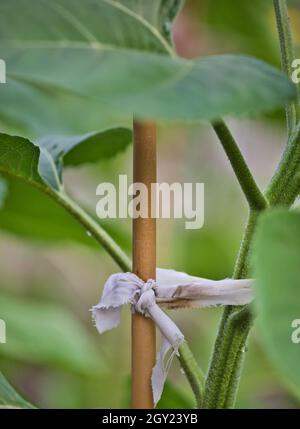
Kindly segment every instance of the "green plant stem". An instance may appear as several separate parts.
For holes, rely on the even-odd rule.
[[[234,406],[241,368],[243,361],[246,343],[251,325],[251,316],[247,307],[228,306],[224,311],[222,319],[219,328],[212,357],[210,363],[204,391],[203,408],[231,408]],[[244,278],[248,276],[249,268],[249,257],[252,239],[255,228],[260,212],[251,211],[248,222],[242,242],[234,273],[233,278]]]
[[[247,307],[240,308],[232,306],[225,309],[219,328],[218,333],[205,384],[202,407],[207,408],[232,408],[235,402],[244,355],[247,340],[252,323],[251,315]],[[271,206],[284,203],[290,207],[299,191],[300,182],[299,178],[300,144],[300,124],[291,137],[278,168],[271,181],[266,193],[266,197]],[[251,209],[234,272],[233,278],[245,278],[250,275],[249,264],[249,258],[253,236],[259,216],[266,206],[258,210]],[[238,169],[234,168],[235,174],[240,174]],[[230,155],[227,149],[226,153]]]
[[[55,199],[66,209],[68,213],[74,217],[85,229],[88,232],[94,237],[97,242],[101,244],[123,271],[131,271],[131,261],[123,251],[106,231],[84,210],[74,201],[68,196],[64,193],[55,193],[56,195]]]
[[[291,78],[293,70],[292,65],[293,61],[295,58],[295,53],[289,17],[287,4],[286,0],[273,0],[276,19],[280,45],[282,68],[285,73]],[[286,106],[287,127],[289,135],[291,135],[295,128],[299,120],[299,116],[300,96],[298,88],[297,90],[297,97],[295,101]]]
[[[251,315],[247,307],[236,307],[232,306],[225,309],[219,328],[217,337],[207,376],[204,390],[202,406],[205,408],[232,408],[235,402],[239,381],[241,369],[243,362],[247,340],[252,323]],[[278,168],[271,181],[266,194],[267,199],[271,206],[282,204],[289,206],[293,203],[299,192],[300,186],[299,168],[300,156],[300,124],[291,137],[282,158]],[[249,259],[253,237],[258,219],[263,209],[259,210],[251,210],[235,268],[233,278],[245,278],[250,275],[249,264]]]
[[[299,193],[299,180],[297,176],[300,170],[300,122],[290,137],[283,154],[277,169],[273,176],[269,185],[266,191],[266,195],[272,206],[281,205],[290,206],[298,195]]]
[[[230,408],[234,405],[238,383],[244,355],[245,346],[251,325],[251,319],[249,311],[246,307],[240,307],[230,306],[225,309],[219,328],[213,354],[210,363],[204,390],[202,406],[205,408]],[[235,278],[243,278],[248,277],[249,271],[249,256],[252,238],[256,223],[260,213],[268,207],[268,202],[256,183],[242,154],[229,129],[223,121],[219,121],[212,124],[215,131],[226,153],[242,189],[248,202],[250,211],[249,219],[241,245],[239,254],[233,276]]]
[[[252,322],[251,314],[247,307],[226,307],[219,328],[205,384],[202,406],[206,408],[230,408],[234,406],[245,349]],[[296,100],[286,107],[287,123],[289,140],[278,167],[265,194],[265,200],[272,206],[280,204],[291,205],[299,193],[300,187],[299,167],[300,161],[300,125],[299,120],[300,102],[299,89]],[[239,160],[239,150],[234,148],[234,143],[231,136],[222,123],[217,133],[225,150],[231,161],[232,166],[247,198],[250,208],[250,214],[234,272],[234,278],[243,278],[249,276],[249,257],[255,229],[260,214],[267,206],[260,205],[260,196],[257,202],[257,193],[247,169]],[[287,75],[291,77],[294,52],[290,24],[288,14],[287,4],[285,0],[274,0],[274,5],[280,42],[282,66]]]
[[[193,355],[187,343],[183,342],[179,348],[179,354],[178,358],[182,368],[190,384],[194,394],[196,402],[197,407],[200,408],[201,404],[203,391],[204,381],[204,376]]]
[[[221,120],[212,124],[212,125],[225,151],[247,200],[251,210],[262,210],[267,207],[268,204],[264,196],[257,185],[241,152],[230,131],[224,121]]]
[[[205,408],[230,408],[234,406],[237,388],[244,356],[245,346],[251,325],[251,316],[247,307],[228,306],[225,310],[219,328],[218,333],[205,384],[202,406]],[[268,201],[261,192],[253,177],[243,156],[240,151],[238,146],[228,128],[222,120],[212,125],[227,155],[247,200],[250,208],[250,213],[247,225],[241,245],[235,269],[233,274],[233,278],[244,278],[249,276],[249,257],[252,238],[259,214],[268,207]]]

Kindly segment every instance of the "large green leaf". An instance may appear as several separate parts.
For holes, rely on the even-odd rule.
[[[23,181],[10,177],[0,181],[0,187],[6,187],[1,205],[0,199],[0,229],[4,230],[8,232],[23,238],[41,242],[47,241],[47,244],[52,244],[67,243],[71,241],[99,250],[99,245],[76,220],[55,201],[47,195]],[[101,222],[102,226],[116,241],[121,246],[124,251],[130,252],[131,246],[131,238],[125,227],[112,220],[107,219]]]
[[[22,398],[9,383],[2,374],[0,371],[0,409],[5,408],[26,408],[26,409],[30,408],[34,408],[33,406]]]
[[[59,191],[62,186],[62,171],[64,165],[79,165],[87,163],[96,163],[101,159],[105,159],[113,156],[128,145],[131,141],[131,131],[124,128],[117,128],[94,133],[90,133],[82,136],[64,137],[54,136],[45,138],[41,140],[35,145],[28,140],[20,137],[0,134],[0,171],[25,180],[39,187],[46,188],[46,184],[55,190]]]
[[[61,159],[64,166],[76,166],[88,163],[97,163],[99,160],[108,159],[114,156],[125,149],[132,140],[132,133],[130,129],[118,127],[120,128],[113,128],[101,131],[102,132],[94,132],[83,135],[66,137],[56,136],[44,137],[38,141],[38,145],[49,152],[50,155],[55,159]]]
[[[95,162],[111,156],[126,147],[131,140],[131,131],[120,128],[76,137],[64,138],[58,137],[45,139],[36,145],[26,139],[0,134],[0,170],[5,176],[5,182],[1,181],[0,198],[0,228],[22,236],[42,240],[60,241],[73,240],[83,244],[91,245],[96,244],[77,221],[71,217],[65,209],[64,203],[67,197],[63,189],[62,174],[63,166],[82,164],[88,162]],[[119,237],[124,245],[127,241],[123,235],[122,230],[106,222],[106,227]]]
[[[2,0],[0,9],[1,15],[1,24],[0,37],[2,41],[9,40],[22,43],[35,42],[45,44],[50,42],[61,43],[66,45],[73,44],[93,45],[97,47],[108,49],[117,47],[166,53],[173,49],[163,36],[165,34],[170,21],[175,15],[180,3],[176,0],[129,0],[125,1],[105,0],[53,0],[49,2],[45,0]],[[50,22],[53,26],[49,26]]]
[[[20,129],[28,135],[67,131],[82,132],[98,127],[102,120],[106,122],[109,116],[114,120],[128,122],[133,115],[161,120],[187,120],[214,119],[224,115],[240,115],[268,110],[283,104],[294,96],[295,88],[280,72],[253,58],[229,55],[205,58],[188,61],[175,57],[162,29],[168,27],[178,2],[172,1],[131,1],[126,3],[107,0],[54,0],[50,2],[42,0],[2,0],[0,7],[0,22],[1,56],[7,63],[8,83],[1,86],[0,124],[7,130]],[[164,21],[158,20],[159,10],[163,10]]]
[[[53,136],[44,138],[38,141],[38,146],[40,150],[39,169],[39,173],[46,183],[54,189],[59,190],[62,184],[62,172],[64,166],[76,166],[88,163],[95,163],[102,159],[107,159],[114,156],[119,152],[125,149],[132,139],[132,135],[130,130],[123,128],[114,128],[95,133],[89,133],[85,135],[68,137]]]
[[[104,364],[89,334],[79,321],[72,315],[68,309],[55,304],[50,304],[21,297],[17,297],[1,294],[0,303],[0,317],[5,321],[7,330],[7,342],[0,350],[0,354],[14,360],[45,365],[84,375],[95,376],[104,371]]]
[[[257,305],[263,339],[266,351],[279,371],[285,378],[296,394],[300,396],[300,368],[299,364],[300,354],[300,344],[295,344],[292,339],[293,332],[297,336],[296,330],[299,324],[293,325],[295,320],[300,319],[300,213],[283,210],[276,210],[263,216],[259,226],[255,244],[255,266]]]
[[[131,49],[135,51],[170,53],[172,49],[169,43],[170,39],[171,20],[176,16],[181,2],[177,0],[129,0],[125,1],[93,0],[56,0],[49,2],[42,0],[18,0],[8,1],[4,0],[0,5],[0,36],[1,44],[0,57],[6,59],[8,75],[13,75],[17,71],[13,65],[20,53],[19,61],[29,64],[23,54],[29,53],[26,45],[31,41],[46,48],[53,43],[54,51],[64,59],[64,75],[68,74],[70,79],[81,68],[83,73],[77,83],[75,92],[46,81],[51,72],[46,68],[53,62],[46,49],[42,49],[43,53],[34,49],[33,62],[39,61],[40,53],[44,62],[43,79],[29,78],[22,74],[9,78],[9,85],[1,85],[1,95],[6,104],[6,110],[0,108],[0,124],[3,130],[10,133],[17,132],[31,137],[52,133],[78,133],[87,132],[100,126],[109,126],[124,121],[124,115],[119,115],[104,103],[89,97],[81,96],[77,90],[83,82],[89,80],[93,73],[105,78],[104,74],[117,72],[126,77],[126,65],[121,57],[116,65],[108,61],[104,68],[99,54],[104,56],[117,49]],[[4,49],[8,43],[21,48],[16,55],[10,50]],[[86,72],[82,68],[85,61],[81,50],[87,51]],[[31,62],[30,69],[34,69],[35,65]],[[126,63],[131,58],[125,58]]]
[[[151,0],[153,1],[145,0],[118,0],[114,3],[119,3],[132,11],[140,16],[159,32],[163,36],[171,43],[171,27],[172,23],[178,12],[183,3],[183,0]]]

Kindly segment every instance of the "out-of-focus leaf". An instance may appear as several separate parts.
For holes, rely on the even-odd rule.
[[[6,184],[5,198],[0,206],[0,228],[19,237],[49,244],[56,244],[61,243],[74,242],[100,250],[98,243],[91,237],[87,233],[78,222],[74,219],[58,204],[44,193],[25,183],[13,178],[4,178],[0,184]],[[130,235],[122,225],[114,220],[107,220],[101,223],[103,227],[125,251],[130,252],[131,246],[131,239]]]
[[[8,83],[1,92],[6,115],[12,114],[12,122],[19,116],[22,123],[41,129],[45,121],[45,130],[61,128],[57,122],[65,118],[64,105],[58,102],[53,95],[54,90],[72,94],[74,101],[72,105],[72,116],[78,118],[80,112],[82,124],[85,122],[84,115],[94,108],[95,102],[105,106],[107,110],[117,114],[124,121],[129,121],[136,112],[142,118],[151,118],[161,121],[188,121],[211,120],[226,115],[235,115],[239,116],[267,111],[282,105],[294,97],[295,93],[294,87],[282,73],[264,63],[249,57],[227,55],[202,58],[194,61],[175,59],[159,55],[131,52],[99,51],[93,52],[92,59],[93,63],[99,64],[100,72],[96,67],[92,67],[89,49],[72,49],[72,55],[66,55],[62,49],[20,48],[13,48],[1,50],[11,72],[8,76]],[[93,100],[91,105],[82,110],[81,98]],[[39,82],[40,90],[32,85],[33,80]],[[58,119],[52,115],[51,111],[59,112]],[[22,100],[17,105],[11,100]],[[45,51],[49,62],[45,64]],[[40,121],[33,121],[37,116]],[[81,78],[88,75],[88,79]],[[33,86],[33,91],[28,90]]]
[[[179,6],[178,0],[126,0],[84,0],[53,0],[49,3],[45,0],[1,0],[1,27],[0,34],[1,40],[21,41],[25,44],[29,42],[41,42],[45,43],[52,42],[57,44],[64,42],[67,46],[71,43],[80,44],[97,48],[98,47],[107,49],[112,48],[126,48],[138,50],[166,53],[170,51],[171,47],[162,35],[170,24],[170,18],[175,16]],[[49,23],[53,23],[53,27],[49,27]],[[16,14],[16,10],[23,13]]]
[[[52,131],[59,132],[72,129],[80,124],[85,128],[87,123],[94,128],[98,126],[103,111],[109,112],[126,122],[131,119],[133,113],[140,117],[161,120],[197,121],[215,119],[225,115],[243,115],[265,111],[283,105],[295,95],[294,87],[283,74],[267,65],[252,58],[230,55],[202,58],[190,61],[172,57],[172,48],[160,32],[163,26],[159,20],[156,28],[142,16],[156,16],[159,5],[166,7],[164,14],[165,24],[170,22],[169,17],[177,4],[173,1],[151,2],[131,1],[129,10],[123,3],[107,0],[64,0],[55,0],[48,2],[41,0],[2,0],[0,7],[0,23],[1,55],[7,64],[7,85],[1,86],[0,122],[9,129],[19,125],[22,130],[27,129],[29,135]],[[16,15],[15,10],[23,11]]]
[[[181,246],[178,248],[174,246],[173,251],[177,259],[177,263],[181,269],[194,275],[202,276],[206,278],[214,278],[221,279],[230,276],[235,259],[240,237],[237,230],[231,227],[224,220],[224,224],[218,225],[214,224],[214,228],[207,227],[201,230],[195,231],[179,230],[174,240],[180,239]],[[218,264],[214,263],[217,256]],[[191,255],[197,255],[192,258]]]
[[[61,159],[64,166],[76,166],[88,163],[97,163],[99,160],[108,159],[114,156],[125,149],[132,140],[132,131],[126,128],[111,128],[113,129],[104,130],[100,132],[93,132],[85,135],[65,137],[67,136],[50,136],[42,138],[37,142],[38,146],[48,151],[55,160]]]
[[[88,162],[95,162],[100,159],[109,157],[126,147],[131,142],[131,132],[126,129],[118,128],[88,135],[70,138],[49,138],[36,145],[26,139],[0,134],[0,172],[4,173],[6,182],[1,180],[0,228],[27,237],[43,240],[59,241],[74,240],[83,244],[94,245],[93,239],[87,235],[85,230],[59,205],[65,198],[62,180],[62,173],[63,165],[76,165]],[[112,223],[106,223],[108,228],[115,232],[123,243],[125,238],[121,228],[114,227]]]
[[[293,340],[293,332],[296,337],[298,324],[294,325],[296,319],[300,320],[300,213],[290,212],[286,210],[276,210],[263,216],[259,226],[255,244],[255,268],[257,304],[257,308],[260,320],[260,326],[266,351],[280,373],[288,382],[294,392],[300,397],[300,369],[299,365],[300,351],[300,344],[296,344]]]
[[[44,240],[52,242],[75,241],[81,244],[92,246],[96,244],[92,238],[87,235],[85,230],[58,204],[51,198],[44,193],[26,183],[14,178],[9,177],[5,179],[7,186],[6,196],[0,210],[0,228],[18,235],[24,238],[28,238],[42,241]]]
[[[43,59],[46,71],[52,62],[51,56],[56,52],[64,63],[65,72],[71,81],[73,75],[76,79],[80,68],[80,78],[76,85],[78,88],[94,74],[102,75],[120,73],[126,78],[126,64],[122,64],[123,59],[130,62],[130,58],[121,58],[118,64],[109,61],[105,68],[97,55],[99,48],[105,58],[111,50],[122,49],[135,51],[167,53],[171,51],[170,40],[171,21],[175,18],[181,4],[181,0],[129,0],[123,1],[101,0],[54,0],[50,2],[42,0],[3,0],[0,5],[0,37],[5,47],[9,41],[15,45],[22,45],[22,51],[6,58],[8,74],[14,74],[13,65],[20,60],[27,69],[26,63],[35,69],[31,60],[27,61],[24,56],[32,42],[44,47]],[[32,137],[53,133],[78,133],[87,132],[100,126],[109,126],[122,122],[122,118],[110,109],[105,102],[100,103],[91,97],[87,98],[80,95],[80,91],[70,91],[57,83],[53,85],[49,82],[40,80],[33,77],[26,80],[26,75],[21,74],[10,79],[9,85],[1,86],[1,96],[5,97],[6,110],[0,109],[0,122],[2,130],[11,133],[15,132]],[[139,73],[135,69],[133,79]],[[46,74],[49,78],[51,73],[49,69]],[[53,42],[54,52],[50,49]],[[4,49],[1,53],[1,59],[4,54]],[[33,49],[37,54],[39,49]]]
[[[171,29],[172,23],[179,11],[181,7],[185,0],[152,0],[150,3],[149,0],[117,0],[116,2],[121,4],[136,13],[145,20],[171,43]]]
[[[34,408],[33,406],[22,398],[9,383],[3,375],[4,374],[0,373],[0,409],[14,408],[18,408],[25,409]]]
[[[273,7],[272,1],[266,1],[256,0],[239,2],[239,8],[235,0],[216,0],[212,2],[208,0],[195,3],[194,7],[198,9],[199,17],[199,26],[205,23],[213,34],[219,36],[222,41],[223,46],[229,46],[236,52],[242,52],[259,58],[277,66],[280,66],[278,39],[276,31]]]
[[[95,376],[103,371],[104,365],[88,333],[79,321],[66,309],[54,304],[47,304],[43,302],[1,294],[0,303],[0,317],[6,322],[7,338],[6,346],[0,347],[0,354],[14,360],[61,368],[67,371],[89,376]]]
[[[38,169],[39,173],[46,183],[56,190],[60,190],[62,182],[62,174],[64,166],[76,166],[88,163],[95,163],[101,160],[111,158],[121,151],[125,149],[132,140],[132,134],[130,130],[125,128],[115,128],[86,134],[81,136],[61,137],[63,136],[51,136],[40,139],[37,143],[40,150],[39,165]]]
[[[0,134],[0,171],[11,176],[19,178],[35,186],[45,190],[50,186],[54,191],[62,191],[62,171],[64,165],[79,165],[87,163],[95,163],[102,159],[106,159],[113,156],[125,148],[131,141],[132,137],[131,131],[125,128],[117,128],[88,134],[82,136],[62,137],[56,136],[44,138],[35,144],[24,138],[4,134]]]

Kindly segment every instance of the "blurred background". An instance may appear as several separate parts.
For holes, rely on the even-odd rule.
[[[0,345],[0,365],[3,372],[22,395],[38,406],[48,408],[103,408],[130,407],[130,319],[129,308],[123,312],[123,322],[119,328],[100,337],[93,326],[89,309],[98,302],[105,279],[119,268],[84,232],[84,239],[72,242],[54,240],[50,243],[24,240],[1,230],[0,251],[0,315],[7,323],[7,345]],[[205,226],[200,230],[185,230],[183,220],[158,220],[158,266],[183,270],[191,274],[216,279],[231,277],[247,215],[247,207],[231,168],[209,124],[189,127],[159,128],[158,180],[169,182],[205,182]],[[280,63],[276,29],[271,0],[265,1],[257,0],[237,2],[233,0],[196,1],[188,0],[175,24],[174,38],[178,53],[186,58],[221,53],[242,53],[255,56],[279,67]],[[279,111],[264,117],[235,120],[227,117],[228,123],[261,187],[265,187],[277,163],[286,140],[284,112]],[[246,354],[245,366],[237,402],[237,408],[295,408],[300,407],[290,395],[263,353],[259,334],[254,327]],[[68,191],[86,208],[95,213],[96,198],[95,191],[98,184],[103,181],[117,183],[119,174],[132,174],[132,147],[115,158],[92,167],[69,169],[65,176]],[[206,370],[220,317],[221,309],[209,309],[172,312],[172,316],[184,333],[201,367]],[[173,365],[159,408],[191,408],[194,404],[190,389],[176,361]],[[102,222],[129,255],[131,250],[131,222],[126,220]],[[300,46],[300,0],[289,1],[295,39]],[[18,219],[20,232],[26,234],[26,219]],[[28,197],[24,189],[24,201]]]

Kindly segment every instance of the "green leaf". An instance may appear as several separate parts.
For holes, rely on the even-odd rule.
[[[43,192],[27,183],[11,177],[7,177],[0,183],[6,183],[7,188],[6,195],[3,201],[0,210],[0,227],[1,229],[19,236],[26,239],[57,244],[70,241],[96,248],[97,243],[90,237],[86,233],[86,232],[58,203]]]
[[[110,64],[103,68],[97,51],[104,56],[112,50],[120,49],[147,52],[171,53],[170,38],[171,19],[175,17],[179,9],[181,2],[177,0],[130,0],[122,1],[100,0],[56,0],[49,2],[42,0],[4,0],[0,5],[0,22],[1,58],[6,59],[10,83],[1,87],[1,97],[5,98],[6,108],[0,110],[0,127],[8,133],[18,133],[32,137],[53,133],[83,133],[101,127],[109,127],[117,123],[124,123],[124,115],[120,116],[106,105],[90,97],[81,96],[77,89],[71,91],[58,85],[47,82],[47,67],[54,64],[46,49],[42,55],[44,63],[43,75],[46,81],[26,76],[21,72],[20,76],[13,76],[15,72],[14,67],[15,62],[24,61],[24,70],[29,65],[32,71],[36,66],[26,59],[27,45],[33,42],[37,45],[47,47],[53,43],[54,51],[64,57],[64,74],[69,74],[69,78],[80,69],[86,75],[81,75],[76,87],[89,80],[92,74],[100,74],[105,81],[105,74],[115,72],[123,74],[122,57],[115,66],[119,67],[114,71],[109,69]],[[11,43],[15,46],[20,46],[20,51],[15,55],[12,50],[3,48]],[[88,51],[87,62],[84,66],[85,59],[81,57],[82,49]],[[33,61],[39,61],[34,53]],[[42,52],[34,49],[38,56]],[[130,61],[130,57],[124,60]],[[75,68],[71,69],[75,62]]]
[[[0,317],[6,322],[7,336],[7,343],[0,348],[0,355],[19,361],[32,363],[60,368],[75,373],[88,376],[96,376],[104,370],[104,364],[89,334],[79,321],[72,315],[68,309],[55,304],[51,304],[22,297],[10,296],[1,294],[0,303]]]
[[[257,304],[260,326],[263,336],[264,345],[267,353],[280,373],[285,379],[294,392],[300,397],[300,368],[299,364],[300,354],[300,344],[295,344],[292,339],[292,335],[298,326],[293,326],[294,321],[300,318],[300,213],[283,210],[275,210],[263,216],[260,222],[255,242],[255,256],[254,260],[255,268]]]
[[[132,140],[132,131],[126,128],[113,128],[99,132],[94,132],[83,135],[66,137],[58,136],[53,136],[42,138],[36,143],[45,150],[47,150],[55,160],[60,159],[62,160],[64,166],[77,166],[88,163],[97,163],[99,160],[112,158],[127,147]]]
[[[116,3],[119,3],[136,13],[151,25],[171,43],[171,28],[173,20],[174,20],[183,4],[183,0],[152,0],[151,2],[148,0],[117,0]]]
[[[0,187],[6,187],[2,204],[0,200],[0,229],[4,230],[8,232],[23,238],[41,242],[47,241],[47,245],[52,244],[56,245],[63,243],[74,242],[99,250],[103,249],[99,245],[73,217],[55,201],[46,194],[26,183],[10,177],[0,181]],[[107,219],[101,223],[104,229],[116,240],[123,250],[130,253],[131,247],[131,238],[126,228],[112,220]]]
[[[125,128],[117,128],[96,132],[90,133],[80,136],[63,137],[57,136],[52,136],[41,139],[37,143],[40,149],[39,170],[40,175],[45,181],[49,185],[54,189],[59,190],[62,184],[62,174],[64,166],[77,166],[88,163],[95,163],[103,159],[108,159],[114,156],[118,153],[126,148],[132,140],[132,134],[130,130]]]
[[[38,169],[40,152],[39,148],[26,139],[19,137],[12,137],[4,134],[0,134],[0,171],[10,174],[16,177],[27,181],[39,187],[45,186],[38,172]]]
[[[76,166],[87,163],[95,163],[102,159],[110,158],[119,152],[125,149],[132,139],[132,135],[130,130],[123,128],[116,128],[98,132],[90,133],[80,136],[65,137],[55,136],[45,138],[39,141],[36,145],[26,139],[20,137],[12,136],[0,133],[0,171],[27,181],[35,186],[45,189],[49,186],[58,192],[62,187],[62,174],[63,166]]]
[[[20,408],[25,409],[34,408],[33,406],[22,398],[9,383],[5,378],[1,372],[0,373],[0,409],[7,408]]]
[[[226,115],[246,115],[272,109],[287,102],[295,96],[295,89],[286,76],[268,65],[249,57],[227,55],[202,58],[191,61],[180,59],[175,57],[162,29],[169,26],[170,18],[178,8],[176,1],[134,1],[126,3],[104,0],[55,0],[48,2],[41,0],[2,0],[0,7],[0,23],[1,57],[7,62],[8,84],[1,87],[0,125],[6,130],[18,129],[30,136],[53,132],[84,132],[99,127],[99,121],[108,122],[110,118],[122,123],[130,122],[133,113],[140,117],[166,121],[172,120],[185,121],[211,120]],[[155,18],[161,6],[165,23]]]
[[[125,148],[131,142],[131,133],[128,129],[117,128],[109,130],[77,137],[64,138],[60,137],[43,139],[38,146],[23,138],[0,134],[0,170],[5,176],[5,181],[0,181],[0,228],[15,233],[24,237],[41,240],[60,241],[73,240],[85,245],[96,246],[96,242],[92,239],[75,219],[71,217],[65,206],[66,196],[63,189],[62,176],[62,167],[82,164],[107,158]],[[128,247],[127,239],[121,229],[110,222],[106,222],[106,227],[119,237],[120,241]]]
[[[50,2],[43,0],[2,0],[0,9],[1,15],[1,24],[0,37],[2,41],[9,40],[23,42],[41,42],[45,44],[51,41],[55,43],[63,43],[90,44],[104,49],[117,48],[127,48],[146,51],[167,53],[171,51],[171,47],[161,34],[165,32],[165,25],[169,25],[171,17],[175,16],[180,3],[176,0],[129,0],[125,1],[105,0],[56,0]],[[49,23],[53,23],[53,27],[48,27]],[[16,14],[16,10],[23,13]],[[161,20],[166,19],[166,23]]]

